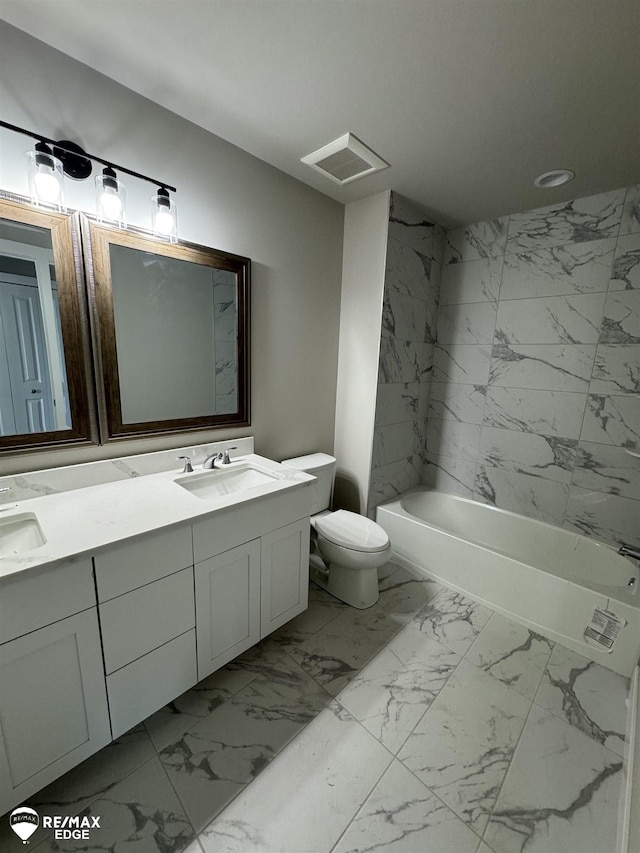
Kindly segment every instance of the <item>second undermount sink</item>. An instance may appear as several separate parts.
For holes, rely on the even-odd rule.
[[[278,481],[278,476],[257,467],[249,463],[242,463],[229,470],[221,469],[213,469],[191,474],[175,480],[175,483],[190,492],[197,497],[204,499],[216,498],[231,495],[258,486]]]
[[[46,540],[34,513],[24,513],[0,518],[0,557],[9,557],[16,556],[44,545]]]

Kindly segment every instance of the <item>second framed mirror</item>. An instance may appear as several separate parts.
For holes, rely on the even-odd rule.
[[[84,216],[82,221],[96,357],[102,441],[148,435],[249,424],[249,309],[250,259],[189,243],[165,244],[139,232],[111,230]]]

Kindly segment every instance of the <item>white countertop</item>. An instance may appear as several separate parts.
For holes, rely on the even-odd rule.
[[[188,522],[248,502],[253,502],[292,488],[307,487],[316,479],[310,475],[255,454],[246,454],[224,467],[226,472],[243,463],[250,462],[270,472],[276,480],[220,497],[203,499],[192,494],[173,481],[189,476],[180,470],[166,471],[23,500],[7,505],[0,515],[1,520],[28,513],[35,513],[46,541],[44,545],[16,555],[0,557],[0,579],[34,568],[56,563],[74,556],[104,548],[126,539],[166,527]]]

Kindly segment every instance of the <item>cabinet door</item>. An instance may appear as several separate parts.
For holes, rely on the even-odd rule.
[[[198,675],[199,681],[225,664],[259,641],[260,637],[260,540],[254,540],[196,564],[195,569]]]
[[[0,814],[15,806],[107,744],[111,739],[96,608],[92,608],[0,646]]]
[[[261,637],[264,637],[306,609],[308,604],[309,548],[310,525],[308,517],[277,530],[262,537],[261,592]]]

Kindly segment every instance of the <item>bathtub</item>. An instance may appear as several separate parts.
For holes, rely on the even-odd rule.
[[[618,555],[615,549],[577,533],[461,497],[424,488],[419,488],[377,508],[376,519],[389,535],[396,561],[404,563],[525,625],[535,631],[625,676],[630,676],[640,654],[640,580],[634,562]],[[585,636],[597,609],[611,611],[622,623],[611,650],[597,642],[597,635]],[[633,576],[636,584],[627,586]]]

